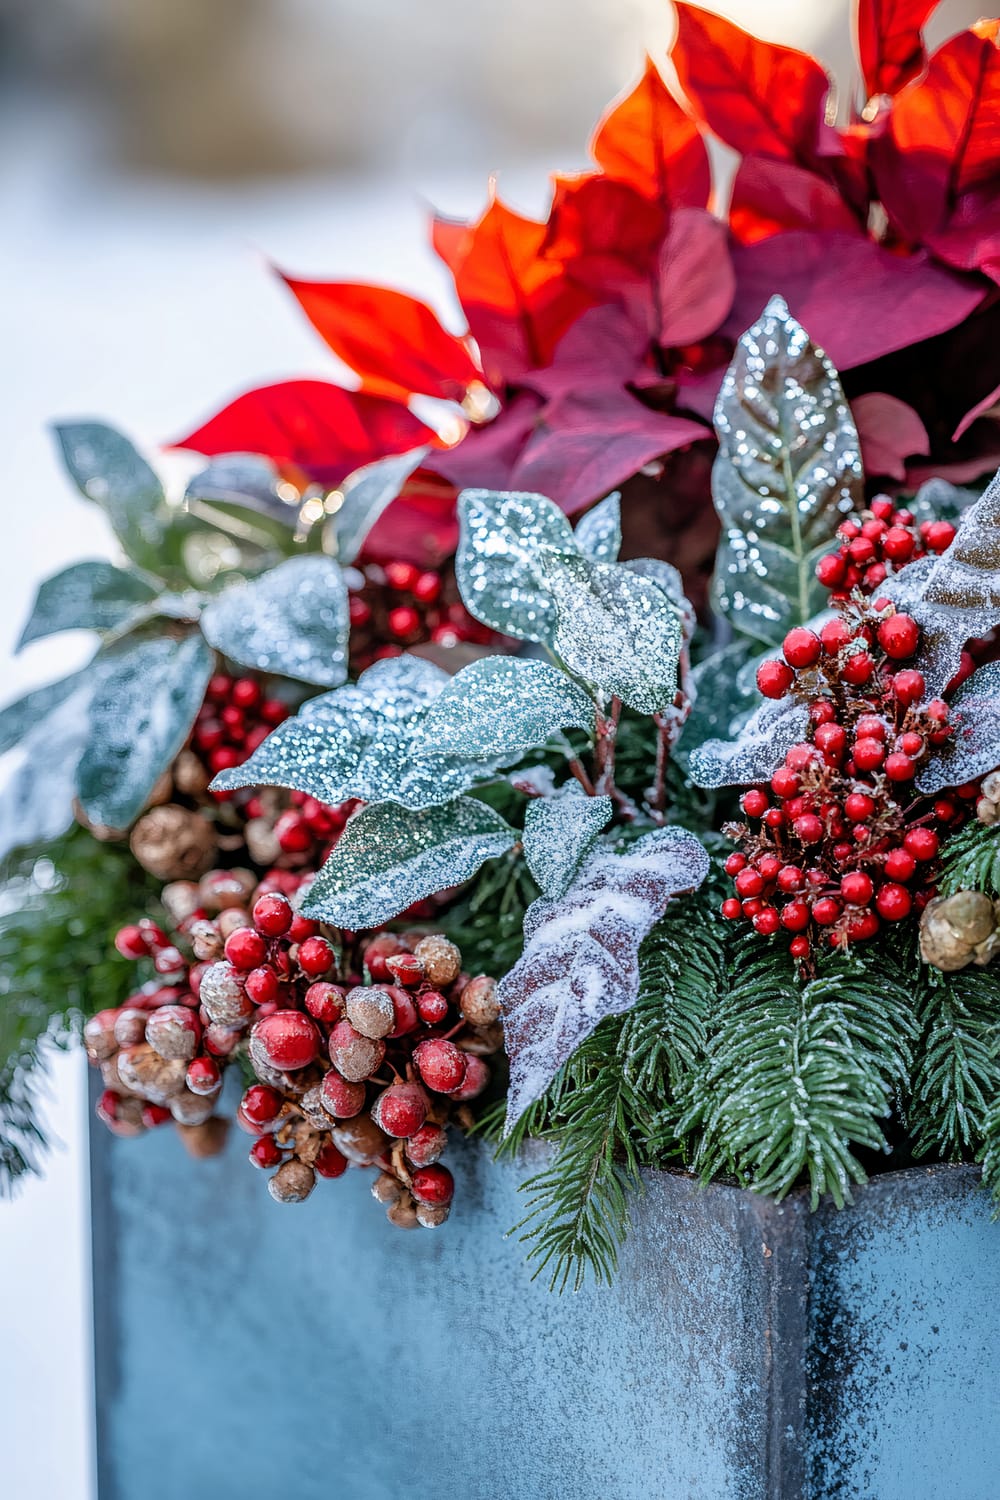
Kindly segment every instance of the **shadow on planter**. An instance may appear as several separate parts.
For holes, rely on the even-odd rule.
[[[247,1138],[235,1130],[223,1157],[193,1163],[169,1130],[135,1142],[116,1141],[95,1123],[92,1141],[99,1500],[232,1500],[241,1495],[305,1500],[896,1500],[995,1500],[1000,1492],[996,1394],[1000,1372],[1000,1234],[972,1167],[942,1167],[883,1175],[858,1193],[853,1208],[810,1213],[801,1193],[779,1206],[730,1186],[701,1190],[682,1174],[650,1173],[614,1287],[555,1297],[523,1265],[523,1246],[502,1236],[524,1211],[516,1190],[524,1169],[495,1165],[481,1146],[455,1148],[456,1213],[441,1231],[397,1232],[370,1197],[368,1172],[320,1184],[305,1205],[281,1209],[246,1162]]]

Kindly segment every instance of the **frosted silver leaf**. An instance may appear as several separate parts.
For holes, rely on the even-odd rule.
[[[708,856],[695,836],[683,830],[667,828],[648,834],[617,855],[600,846],[589,855],[563,898],[539,897],[527,911],[524,927],[526,944],[522,957],[499,984],[506,1048],[512,1062],[506,1127],[509,1131],[528,1106],[541,1097],[560,1068],[603,1019],[629,1010],[639,996],[639,946],[662,915],[671,896],[700,886],[709,868]]]
[[[714,584],[717,603],[739,630],[770,643],[779,643],[789,628],[810,618],[827,598],[815,575],[815,563],[829,548],[842,517],[859,506],[863,498],[863,476],[857,432],[835,368],[790,313],[781,297],[772,297],[760,319],[742,336],[717,398],[715,420],[720,447],[712,472],[713,498],[723,526]]]
[[[454,676],[431,706],[410,743],[413,753],[419,757],[438,755],[445,748],[453,755],[495,761],[497,757],[519,756],[544,744],[557,731],[574,727],[593,732],[595,717],[595,706],[584,691],[556,668],[542,661],[497,656],[473,662]]]
[[[735,740],[709,740],[691,752],[689,764],[690,776],[697,786],[712,789],[732,785],[744,785],[768,781],[783,760],[788,750],[805,738],[809,725],[808,709],[789,697],[778,701],[768,700],[748,720]]]
[[[255,512],[292,529],[298,520],[298,495],[290,502],[282,498],[284,487],[278,467],[269,459],[259,454],[236,452],[213,457],[206,466],[193,477],[186,487],[185,500],[227,505]]]
[[[463,797],[442,806],[413,812],[391,803],[365,808],[350,820],[338,843],[310,887],[301,907],[305,914],[351,929],[369,929],[401,913],[415,902],[470,879],[487,859],[498,857],[512,847],[519,835],[500,815],[481,802]]]
[[[344,565],[353,563],[375,523],[386,509],[399,495],[406,482],[420,466],[429,451],[426,445],[379,460],[355,471],[338,485],[341,502],[326,524],[323,536],[324,549]]]
[[[126,552],[133,560],[155,572],[161,561],[161,549],[164,533],[164,495],[159,479],[150,466],[123,434],[104,424],[89,422],[58,424],[54,428],[66,468],[83,495],[103,509]]]
[[[955,737],[936,751],[916,779],[917,789],[930,796],[947,787],[955,787],[989,774],[1000,766],[1000,663],[993,662],[980,667],[956,692],[951,702],[951,708],[958,721]]]
[[[617,561],[622,542],[620,492],[613,492],[587,512],[578,523],[575,529],[576,542],[582,554],[594,562],[613,563]]]
[[[741,687],[742,669],[754,658],[755,643],[742,636],[699,662],[690,675],[694,693],[694,705],[684,727],[676,753],[683,761],[707,741],[715,739],[733,740],[759,704],[759,694],[755,686]]]
[[[78,767],[78,796],[91,821],[115,828],[126,828],[143,808],[153,785],[184,745],[201,704],[213,665],[212,654],[201,635],[194,633],[181,640],[165,637],[122,643],[96,657],[88,741]]]
[[[576,782],[570,782],[554,796],[533,800],[526,810],[523,839],[525,859],[530,871],[543,894],[555,898],[563,895],[576,874],[581,862],[612,815],[613,805],[608,796],[588,797]]]
[[[19,710],[23,731],[12,770],[0,787],[0,860],[17,848],[45,842],[61,835],[73,822],[72,802],[76,794],[77,768],[89,737],[89,707],[94,682],[86,670],[21,700],[11,708]],[[68,693],[58,702],[53,690],[69,688]],[[45,693],[49,711],[41,712]]]
[[[201,620],[206,640],[233,661],[252,669],[333,687],[346,678],[349,628],[347,590],[340,567],[331,559],[314,555],[289,559],[255,579],[233,584],[206,605]]]
[[[555,612],[537,558],[542,546],[575,553],[578,547],[568,521],[556,505],[544,496],[530,493],[466,490],[459,497],[460,538],[455,560],[456,578],[462,599],[472,615],[492,628],[516,638],[549,643],[555,627]]]
[[[131,615],[137,605],[145,604],[155,598],[156,590],[137,574],[103,561],[84,561],[66,568],[43,582],[38,589],[32,610],[18,643],[18,649],[33,641],[70,629],[110,630],[119,625]]]
[[[591,683],[607,702],[614,695],[639,712],[653,714],[672,705],[678,687],[678,663],[683,640],[680,613],[658,585],[620,565],[594,564],[577,555],[557,553],[545,548],[539,555],[557,615],[552,646],[571,672]]]
[[[87,669],[78,672],[34,690],[13,701],[0,710],[0,756],[24,738],[61,703],[77,690],[86,676]]]
[[[1000,473],[976,502],[962,514],[952,544],[940,558],[926,557],[902,569],[879,590],[900,609],[911,613],[921,626],[922,636],[917,661],[931,697],[941,693],[958,670],[962,650],[968,639],[985,636],[1000,622]]]

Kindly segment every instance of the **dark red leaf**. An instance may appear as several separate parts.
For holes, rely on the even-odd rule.
[[[643,76],[633,90],[614,103],[598,125],[591,144],[592,156],[608,176],[627,182],[645,196],[669,205],[706,207],[711,189],[711,171],[706,147],[698,126],[671,95],[653,61],[647,58]]]
[[[780,234],[750,246],[736,246],[732,252],[737,276],[737,295],[724,331],[736,339],[758,316],[772,294],[779,293],[816,343],[822,346],[839,369],[847,370],[952,328],[968,316],[983,298],[983,286],[934,263],[926,254],[895,255],[861,235],[798,231]]]
[[[856,232],[861,225],[833,183],[792,162],[751,156],[743,159],[737,171],[733,186],[729,217],[733,233],[741,243],[749,244],[786,230],[805,229]]]
[[[232,452],[260,453],[280,463],[297,466],[318,483],[333,486],[358,467],[385,456],[436,441],[434,433],[401,404],[315,380],[291,380],[253,390],[238,397],[197,430],[170,445],[211,456]]]
[[[809,55],[755,38],[730,21],[681,0],[676,0],[678,31],[672,55],[681,85],[698,116],[725,142],[743,154],[759,154],[808,165],[814,158],[830,80],[818,62]]]
[[[735,292],[735,276],[729,251],[726,225],[702,209],[680,209],[674,213],[659,257],[657,299],[659,315],[657,341],[663,349],[692,344],[706,338],[721,326],[730,310]]]
[[[432,309],[422,301],[392,289],[357,283],[334,283],[297,280],[281,276],[312,323],[334,352],[360,377],[364,391],[404,402],[414,393],[460,401],[470,383],[480,378],[479,371],[464,343],[444,329]]]
[[[989,415],[998,425],[998,431],[1000,431],[1000,383],[978,401],[965,415],[953,434],[953,441],[957,442],[980,417]]]
[[[906,459],[914,455],[927,455],[930,450],[930,441],[924,425],[915,411],[906,403],[891,395],[881,392],[871,392],[857,397],[850,403],[860,440],[865,473],[870,480],[876,476],[902,480],[906,477]]]
[[[467,487],[502,489],[511,487],[513,473],[519,456],[534,430],[544,403],[541,397],[523,389],[507,401],[497,417],[483,426],[470,428],[462,441],[452,448],[429,455],[427,465],[460,490]]]
[[[511,478],[512,487],[547,494],[571,515],[631,477],[655,458],[709,435],[704,425],[679,417],[652,411],[617,386],[587,386],[548,403],[532,435],[520,455]]]
[[[987,193],[966,194],[945,229],[927,236],[926,246],[941,260],[959,270],[978,271],[996,283],[1000,283],[1000,183],[997,188]]]
[[[657,378],[651,368],[647,370],[642,361],[649,347],[649,335],[645,325],[630,318],[624,304],[611,303],[585,310],[556,346],[550,366],[525,375],[524,386],[549,400],[570,394],[586,384],[625,384],[646,374],[652,379]]]
[[[927,60],[922,33],[924,25],[939,0],[859,0],[857,16],[858,47],[861,69],[869,97],[881,94],[893,94],[922,72]]]
[[[408,481],[401,494],[381,515],[365,539],[363,558],[383,562],[397,559],[413,563],[423,568],[438,568],[454,551],[459,537],[456,513],[456,491],[451,485],[440,482],[422,468]]]
[[[543,249],[544,256],[562,263],[566,276],[603,302],[609,300],[626,286],[649,280],[669,217],[663,205],[643,197],[632,186],[595,173],[572,178],[557,177]]]

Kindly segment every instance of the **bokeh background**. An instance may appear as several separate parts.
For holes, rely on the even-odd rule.
[[[38,580],[79,557],[112,555],[111,539],[98,512],[70,491],[56,464],[45,426],[51,417],[101,417],[151,446],[189,428],[237,391],[267,378],[334,374],[334,363],[268,270],[268,260],[300,274],[391,281],[453,313],[445,277],[425,245],[428,204],[453,215],[478,213],[492,172],[508,200],[530,213],[545,203],[548,170],[583,166],[589,130],[606,103],[637,76],[644,50],[663,60],[673,29],[666,0],[224,0],[0,0],[0,399],[3,538],[0,548],[0,700],[78,665],[90,643],[70,636],[39,643],[15,659],[13,645]],[[85,1065],[77,1053],[53,1060],[46,1109],[57,1144],[42,1181],[30,1181],[13,1204],[0,1203],[0,1493],[24,1500],[91,1500],[92,1483]],[[775,40],[812,49],[845,81],[851,78],[847,0],[729,0],[711,7]],[[942,0],[930,36],[941,38],[977,17],[979,5]],[[179,1372],[164,1371],[164,1393]]]

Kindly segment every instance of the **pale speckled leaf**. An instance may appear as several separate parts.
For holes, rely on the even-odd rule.
[[[67,470],[84,496],[103,508],[126,552],[133,560],[155,572],[161,560],[160,551],[164,535],[165,499],[160,481],[150,466],[123,434],[104,424],[93,422],[57,424],[54,429]]]
[[[0,788],[0,861],[15,849],[45,842],[61,835],[73,823],[73,800],[76,794],[77,769],[90,735],[89,710],[94,681],[86,670],[53,686],[71,686],[69,693],[57,702],[49,698],[50,711],[36,718],[20,741],[16,760]],[[42,689],[29,697],[37,698],[50,690]]]
[[[137,606],[149,603],[156,595],[156,588],[137,575],[104,561],[83,561],[67,568],[45,580],[38,589],[30,616],[22,632],[17,649],[53,634],[72,629],[112,630],[128,619]]]
[[[709,869],[708,855],[692,833],[667,827],[644,836],[619,854],[600,847],[590,854],[564,896],[555,900],[541,896],[525,914],[525,950],[513,969],[499,982],[498,993],[503,1012],[505,1046],[512,1063],[506,1127],[509,1131],[528,1106],[541,1097],[559,1069],[605,1017],[623,1013],[633,1006],[639,993],[639,948],[664,911],[671,896],[699,887]]]
[[[157,778],[169,766],[185,742],[202,701],[213,666],[212,652],[197,633],[180,640],[163,637],[121,643],[100,654],[94,664],[99,668],[91,698],[89,739],[79,765],[78,792],[82,807],[93,822],[116,828],[126,828],[142,809]]]
[[[975,503],[962,513],[954,541],[942,556],[924,558],[900,570],[879,592],[915,617],[921,627],[922,636],[917,661],[931,697],[943,691],[958,669],[962,650],[967,640],[987,635],[1000,621],[1000,473]]]
[[[576,542],[582,554],[594,562],[613,563],[617,561],[622,542],[620,492],[613,492],[587,512],[575,527]]]
[[[691,679],[695,692],[693,708],[684,726],[676,754],[685,760],[707,741],[715,739],[730,740],[736,736],[759,704],[759,694],[755,684],[748,687],[741,686],[742,669],[755,658],[755,643],[742,636],[702,660],[692,670]]]
[[[859,506],[863,497],[863,477],[857,432],[835,368],[789,312],[781,297],[773,297],[759,320],[741,338],[716,402],[715,423],[721,446],[712,471],[713,496],[723,527],[714,584],[717,603],[739,630],[769,643],[779,643],[788,629],[816,613],[827,596],[815,577],[815,563],[829,548],[842,517]]]
[[[185,491],[185,501],[205,501],[211,504],[222,504],[256,512],[293,529],[297,522],[299,506],[297,492],[293,500],[282,498],[283,481],[275,464],[263,455],[242,452],[217,455],[189,481]]]
[[[570,782],[555,795],[532,800],[526,809],[523,839],[525,859],[530,871],[543,894],[552,898],[562,897],[572,881],[582,861],[611,817],[614,806],[609,796],[587,796],[577,782]]]
[[[793,745],[805,739],[810,722],[807,708],[790,698],[765,701],[742,728],[737,738],[730,740],[709,740],[692,751],[689,762],[690,776],[697,786],[713,789],[730,785],[745,785],[768,781]]]
[[[365,808],[350,820],[337,845],[309,889],[302,906],[304,914],[353,929],[372,928],[398,915],[417,901],[461,883],[473,876],[485,861],[505,853],[517,841],[517,833],[497,812],[480,802],[464,796],[442,806],[414,812],[390,803]]]
[[[255,579],[234,584],[204,606],[201,628],[210,644],[239,665],[329,687],[342,683],[346,679],[349,629],[347,588],[339,565],[331,559],[315,555],[291,558]]]
[[[932,795],[946,787],[955,787],[987,775],[1000,767],[1000,663],[994,662],[980,667],[956,692],[951,703],[952,712],[959,722],[955,735],[944,747],[937,749],[916,778],[917,788],[926,795]]]
[[[22,740],[49,714],[78,689],[87,674],[87,668],[34,690],[13,701],[0,710],[0,756]]]
[[[548,498],[533,493],[466,490],[459,497],[460,539],[455,561],[457,583],[466,607],[479,620],[506,635],[549,644],[555,629],[555,610],[538,559],[542,546],[574,554],[578,549],[571,527],[560,509]]]
[[[683,641],[680,614],[658,585],[620,565],[594,564],[581,557],[544,549],[537,554],[557,614],[552,646],[571,672],[592,684],[608,700],[615,695],[638,712],[653,714],[672,705],[678,686],[678,662]]]
[[[440,753],[445,746],[452,755],[491,760],[522,754],[545,743],[555,732],[573,727],[593,732],[595,717],[595,706],[584,691],[561,672],[546,662],[508,657],[491,657],[470,664],[454,677],[430,708],[411,746],[417,755]]]
[[[352,564],[360,552],[369,533],[381,515],[398,496],[406,482],[420,466],[429,451],[426,445],[398,455],[393,455],[362,467],[347,477],[338,487],[342,501],[325,526],[323,535],[324,549],[344,565]]]

